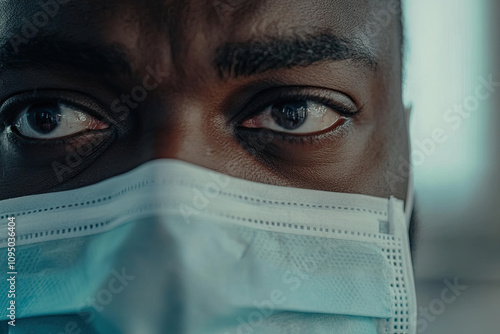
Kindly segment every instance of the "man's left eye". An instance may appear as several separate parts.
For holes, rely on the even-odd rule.
[[[248,119],[241,123],[241,127],[250,128],[263,128],[282,133],[301,135],[308,135],[320,133],[332,128],[339,122],[346,119],[331,108],[316,102],[308,100],[304,100],[270,105],[259,114]]]
[[[94,130],[105,129],[110,126],[85,112],[79,110],[75,107],[59,102],[35,102],[22,110],[13,122],[13,126],[23,136],[35,139],[53,139],[70,136],[88,130]]]

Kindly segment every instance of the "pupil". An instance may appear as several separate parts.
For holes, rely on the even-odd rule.
[[[307,114],[307,101],[302,101],[300,102],[290,103],[275,105],[272,108],[271,115],[275,122],[280,126],[288,130],[292,130],[296,129],[301,126],[304,122],[306,118]]]
[[[53,131],[59,124],[61,116],[60,111],[59,105],[56,103],[46,103],[42,104],[35,104],[29,107],[27,113],[27,117],[28,123],[32,128],[34,130],[42,134],[47,134]]]

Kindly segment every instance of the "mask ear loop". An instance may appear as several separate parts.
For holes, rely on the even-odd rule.
[[[410,168],[409,173],[410,173],[409,177],[407,193],[405,204],[405,211],[407,230],[410,226],[410,222],[414,204],[414,190],[413,175],[413,171],[411,165]]]
[[[409,142],[410,159],[408,180],[407,193],[405,204],[406,227],[409,231],[411,217],[413,209],[414,203],[414,187],[413,166],[411,160],[411,145],[410,138],[408,138]],[[410,129],[410,116],[412,107],[410,106],[406,107],[404,113],[405,120],[407,132],[409,137]]]

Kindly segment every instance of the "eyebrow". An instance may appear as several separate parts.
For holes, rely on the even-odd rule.
[[[214,65],[219,75],[222,79],[230,77],[246,77],[277,69],[297,67],[305,67],[319,62],[330,61],[353,60],[356,65],[375,71],[377,64],[375,56],[359,41],[346,39],[327,33],[314,34],[316,35],[292,36],[285,38],[272,38],[262,41],[252,41],[244,43],[233,43],[227,44],[217,49]]]
[[[49,37],[38,37],[18,46],[18,50],[15,50],[10,41],[4,41],[0,45],[0,70],[7,69],[45,68],[67,70],[75,70],[95,73],[128,76],[132,76],[132,69],[127,54],[124,49],[116,45],[93,45],[78,42],[78,43],[62,40],[48,36]]]
[[[287,38],[271,38],[261,41],[252,41],[244,43],[229,43],[216,50],[215,66],[220,78],[236,77],[246,77],[282,68],[305,67],[323,61],[337,61],[350,59],[360,66],[374,71],[377,65],[375,56],[363,45],[357,41],[344,39],[334,35],[323,33],[318,35],[291,36]],[[133,72],[127,54],[123,48],[117,45],[99,45],[71,42],[50,36],[36,38],[18,46],[16,51],[9,41],[0,42],[0,69],[22,69],[40,67],[44,67],[52,69],[73,70],[130,77]]]

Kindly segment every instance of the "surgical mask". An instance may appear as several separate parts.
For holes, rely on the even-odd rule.
[[[8,217],[15,217],[16,227],[15,326],[3,325],[9,333],[229,333],[240,334],[261,333],[415,333],[416,305],[412,268],[407,231],[408,224],[402,200],[265,185],[231,177],[177,160],[154,160],[124,174],[87,187],[63,192],[29,196],[0,202],[0,264],[3,271],[7,272]],[[10,283],[3,279],[0,298],[1,320],[9,321],[9,300],[6,293]]]

